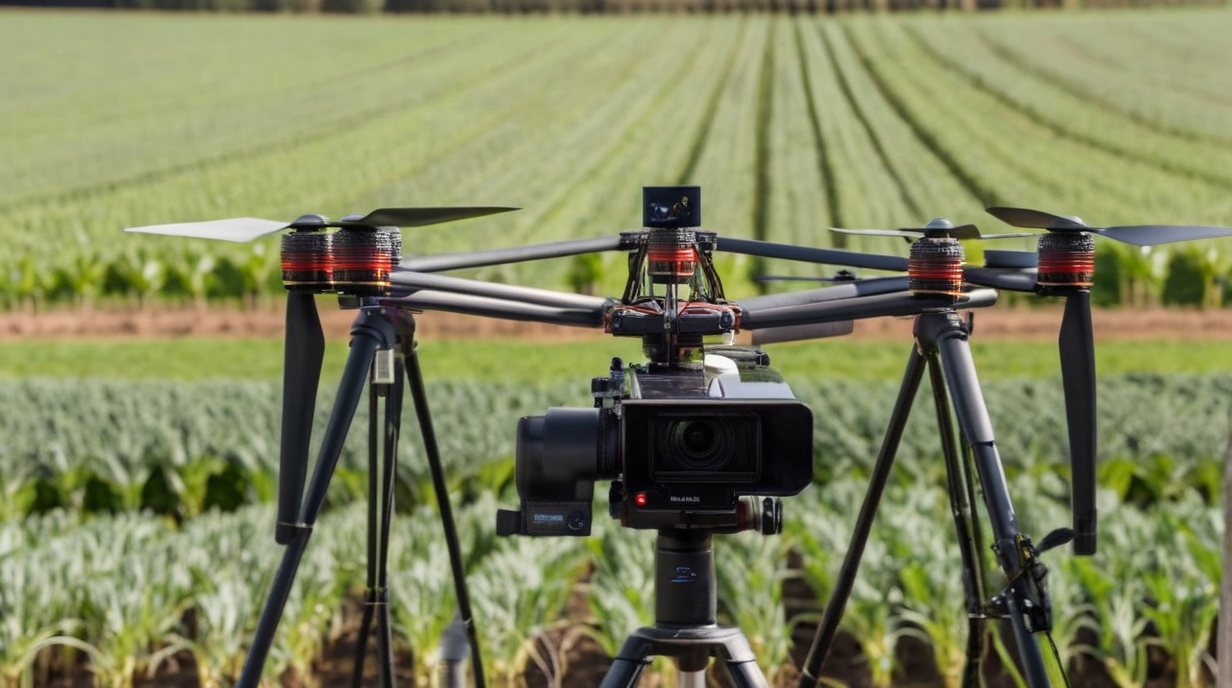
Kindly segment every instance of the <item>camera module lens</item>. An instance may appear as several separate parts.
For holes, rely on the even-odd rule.
[[[678,433],[682,448],[685,454],[693,458],[701,459],[714,452],[718,444],[718,434],[714,425],[713,421],[688,421],[678,426]]]
[[[676,422],[672,428],[670,445],[682,468],[708,470],[720,469],[729,461],[733,449],[728,434],[715,419],[684,419]]]

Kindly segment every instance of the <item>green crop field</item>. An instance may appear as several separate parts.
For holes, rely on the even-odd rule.
[[[891,239],[835,237],[825,227],[912,226],[939,215],[996,227],[981,209],[996,202],[1080,214],[1095,224],[1174,222],[1232,225],[1232,100],[1228,95],[1232,13],[1219,9],[1127,13],[821,17],[754,15],[622,17],[384,17],[3,13],[0,34],[6,58],[0,65],[0,210],[4,215],[0,292],[7,304],[54,299],[224,296],[278,289],[273,239],[248,248],[119,235],[124,226],[240,216],[292,219],[305,211],[338,215],[391,205],[504,204],[524,208],[516,214],[406,233],[408,254],[608,234],[637,224],[641,184],[697,183],[703,186],[706,225],[728,235],[903,252]],[[482,275],[559,287],[568,281],[568,264],[487,270]],[[815,272],[817,268],[722,259],[721,267],[738,294],[753,271]],[[1228,272],[1226,247],[1214,241],[1209,259],[1220,276]],[[616,288],[620,261],[609,257],[601,284]]]
[[[282,340],[265,338],[157,338],[113,341],[61,339],[12,341],[0,344],[0,379],[38,377],[91,379],[200,381],[212,379],[279,380],[283,365]],[[644,359],[639,340],[603,337],[569,342],[467,339],[457,340],[428,339],[418,345],[426,377],[432,381],[468,380],[518,384],[573,381],[582,392],[590,378],[604,374],[613,355],[633,363]],[[789,380],[837,379],[871,381],[897,380],[903,372],[910,344],[905,341],[832,341],[767,346],[773,367]],[[1141,373],[1216,373],[1232,371],[1232,348],[1226,341],[1197,339],[1190,341],[1106,341],[1096,347],[1096,366],[1100,374],[1114,376]],[[981,379],[1054,378],[1060,374],[1055,342],[982,341],[977,338],[971,345]],[[341,373],[346,354],[346,341],[330,341],[327,347],[322,379],[331,384]]]
[[[364,17],[0,11],[0,307],[27,313],[64,302],[232,299],[280,294],[276,238],[244,246],[122,234],[123,226],[241,216],[292,219],[305,211],[337,215],[399,205],[516,205],[520,212],[405,233],[406,253],[426,253],[610,234],[637,225],[642,184],[701,184],[705,226],[727,235],[906,254],[900,241],[830,234],[826,227],[896,227],[944,216],[1001,231],[982,208],[1001,203],[1079,214],[1096,225],[1165,222],[1232,225],[1232,10],[1221,8],[1126,12],[873,15],[420,16]],[[272,541],[279,434],[280,340],[19,341],[0,344],[0,687],[177,685],[228,686],[235,681],[281,550]],[[1083,560],[1062,549],[1046,554],[1058,649],[1076,685],[1209,686],[1223,528],[1217,491],[1230,433],[1232,347],[1221,341],[1099,343],[1100,554]],[[553,343],[428,340],[419,348],[461,531],[489,684],[508,688],[544,673],[573,688],[569,649],[600,665],[632,629],[652,622],[651,534],[618,528],[597,500],[595,538],[495,538],[494,510],[516,505],[512,459],[517,418],[559,405],[590,405],[588,378],[603,373],[611,356],[640,357],[636,341],[605,339]],[[814,413],[814,485],[786,502],[782,537],[717,537],[719,617],[744,629],[774,686],[792,685],[793,633],[813,622],[830,592],[907,357],[907,342],[836,341],[773,346],[774,364]],[[926,392],[914,411],[842,630],[849,649],[827,668],[853,685],[957,687],[967,625],[940,444]],[[344,685],[338,648],[354,642],[363,583],[367,411],[361,407],[266,666],[267,685]],[[1067,440],[1055,342],[980,341],[972,346],[1023,530],[1037,539],[1068,522]],[[428,686],[454,604],[423,449],[408,410],[398,473],[390,576],[400,683]],[[1171,249],[1131,251],[1101,243],[1100,258],[1117,257],[1107,301],[1166,302]],[[1185,249],[1212,305],[1232,295],[1232,246],[1226,239]],[[718,255],[730,297],[751,292],[760,273],[811,275],[823,269]],[[564,262],[476,270],[490,280],[576,288],[579,264]],[[332,404],[345,344],[329,343],[314,443]],[[623,256],[599,264],[599,287],[610,294],[623,280]],[[994,625],[988,653],[1008,653]],[[998,685],[1023,685],[1008,667]]]

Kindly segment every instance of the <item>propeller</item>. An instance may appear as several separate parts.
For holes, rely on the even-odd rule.
[[[759,282],[782,281],[817,282],[826,283],[847,283],[859,281],[860,278],[854,273],[848,270],[839,270],[834,276],[813,276],[763,275],[753,278]]]
[[[830,227],[831,231],[844,234],[901,237],[914,240],[922,235],[931,238],[953,238],[961,240],[980,239],[998,239],[1030,236],[1030,233],[1011,233],[991,235],[982,235],[974,224],[968,223],[957,225],[945,218],[935,218],[921,227],[908,227],[889,230],[885,229],[854,229]]]
[[[307,469],[311,430],[325,345],[323,332],[313,294],[305,292],[289,292],[287,301],[284,352],[284,370],[280,460],[275,540],[285,546],[295,539]]]
[[[1138,246],[1149,246],[1173,242],[1216,238],[1232,236],[1232,228],[1197,225],[1142,225],[1099,227],[1087,225],[1080,217],[1060,215],[1038,210],[1012,207],[990,207],[985,210],[995,217],[1015,227],[1042,229],[1054,232],[1088,232]]]
[[[245,242],[286,229],[308,230],[335,227],[417,227],[478,217],[516,210],[512,207],[425,207],[421,208],[384,208],[375,210],[363,216],[348,215],[333,223],[323,216],[312,214],[302,215],[293,222],[286,222],[246,217],[199,222],[177,223],[125,228],[126,232],[131,232]]]

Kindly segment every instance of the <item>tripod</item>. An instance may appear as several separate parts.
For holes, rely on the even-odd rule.
[[[414,340],[415,322],[410,312],[366,298],[359,300],[359,312],[351,328],[350,349],[316,463],[301,504],[302,468],[298,484],[291,491],[288,509],[296,516],[293,523],[281,518],[278,526],[287,544],[257,626],[237,687],[257,687],[292,585],[313,528],[323,506],[327,490],[366,382],[370,382],[368,557],[366,598],[352,686],[360,686],[368,632],[375,619],[380,686],[392,688],[394,683],[390,612],[387,583],[387,554],[393,505],[397,442],[400,430],[404,374],[412,395],[443,522],[457,594],[458,609],[472,648],[478,648],[451,509]],[[308,318],[320,330],[315,310],[293,302],[288,310],[288,331],[292,330],[291,318]],[[470,653],[477,688],[485,686],[478,652]],[[296,370],[289,355],[286,372],[287,379],[314,374],[313,370]],[[378,399],[385,398],[384,420],[378,420]],[[378,471],[377,444],[383,444],[383,463]],[[312,300],[311,294],[293,293],[288,298]],[[300,420],[311,424],[311,404],[307,404],[308,416]],[[309,386],[315,397],[315,382]]]
[[[915,345],[910,354],[904,376],[855,526],[850,544],[804,665],[798,688],[814,688],[851,593],[863,551],[916,394],[926,368],[929,373],[947,471],[947,486],[962,558],[964,591],[970,621],[962,688],[979,688],[985,620],[1006,617],[1012,627],[1027,685],[1031,688],[1051,687],[1041,648],[1032,634],[1051,631],[1051,611],[1043,583],[1046,570],[1029,538],[1020,533],[969,346],[970,326],[952,309],[937,309],[917,314],[914,325]],[[995,557],[1008,582],[1005,590],[986,599],[984,562],[979,548],[981,527],[973,512],[975,477],[979,481],[992,531]],[[1058,545],[1070,533],[1061,531],[1044,539]],[[962,439],[962,459],[954,434],[955,415]]]
[[[644,669],[655,656],[672,656],[678,670],[677,688],[704,688],[706,668],[712,656],[723,661],[738,688],[768,688],[746,636],[737,628],[716,625],[716,584],[710,531],[660,529],[656,541],[655,574],[655,626],[638,629],[630,634],[617,654],[599,688],[634,688]]]

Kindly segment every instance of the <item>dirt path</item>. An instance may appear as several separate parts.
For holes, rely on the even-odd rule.
[[[283,329],[282,302],[271,301],[252,309],[212,306],[202,309],[161,306],[146,309],[112,308],[81,311],[66,309],[38,313],[22,312],[0,313],[0,341],[26,339],[184,337],[280,337]],[[1097,310],[1093,316],[1096,339],[1176,339],[1232,340],[1232,311],[1163,309],[1135,310]],[[504,321],[441,313],[427,313],[418,317],[420,333],[423,338],[510,337],[547,340],[582,339],[603,335],[586,329]],[[976,337],[1034,340],[1055,340],[1062,316],[1060,307],[1034,308],[998,307],[976,312],[975,329]],[[910,319],[881,318],[857,322],[853,339],[909,338]],[[319,302],[323,324],[330,338],[346,338],[354,313],[340,310],[322,298]]]

